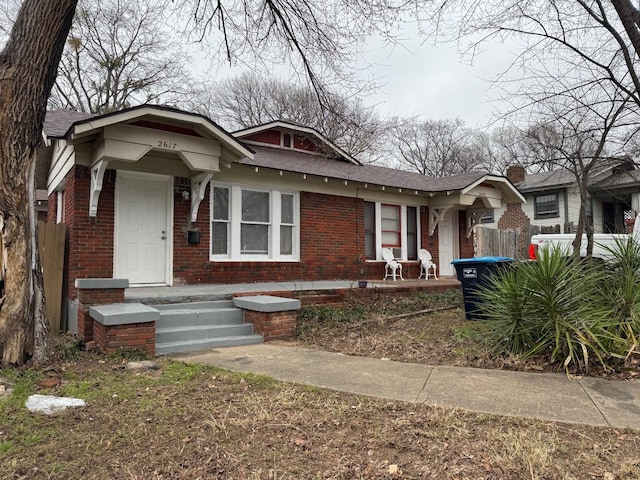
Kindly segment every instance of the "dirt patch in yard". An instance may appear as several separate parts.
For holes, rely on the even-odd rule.
[[[460,292],[453,290],[445,294],[420,294],[403,298],[375,297],[367,303],[354,296],[346,308],[326,307],[309,307],[301,313],[298,323],[297,335],[286,340],[302,346],[355,355],[432,365],[457,366],[537,372],[564,372],[562,365],[549,363],[546,357],[541,355],[524,360],[517,359],[512,356],[495,354],[482,338],[487,326],[486,322],[466,320]],[[605,370],[595,362],[591,362],[589,375],[603,377],[629,380],[640,376],[640,363],[637,354],[622,362],[617,362],[615,371]]]
[[[264,377],[235,374],[210,367],[158,360],[159,370],[140,373],[127,372],[123,362],[81,352],[76,360],[52,365],[48,371],[0,371],[16,388],[10,399],[0,400],[0,479],[420,479],[632,479],[640,477],[640,434],[636,432],[586,427],[500,417],[357,396],[277,382]],[[29,392],[81,397],[87,400],[87,408],[69,410],[53,416],[30,414],[22,408],[21,399]],[[58,382],[42,382],[53,377]]]
[[[0,399],[0,479],[154,479],[158,480],[209,479],[285,480],[302,479],[461,479],[478,480],[519,479],[612,480],[640,478],[640,431],[600,428],[497,416],[372,398],[278,382],[263,376],[233,373],[219,369],[156,358],[158,369],[138,372],[125,369],[128,358],[106,357],[78,350],[72,342],[58,345],[59,359],[44,370],[0,369],[0,382],[13,391]],[[392,299],[375,297],[364,303],[355,302],[350,309],[309,309],[299,327],[299,335],[289,341],[317,348],[409,362],[556,372],[557,367],[538,362],[521,363],[492,355],[478,338],[482,336],[483,322],[467,322],[454,294]],[[29,413],[24,407],[25,398],[33,393],[83,398],[88,406],[49,416]]]

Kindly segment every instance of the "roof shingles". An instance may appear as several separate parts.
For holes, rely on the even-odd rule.
[[[67,133],[69,129],[75,122],[82,121],[95,116],[94,114],[89,113],[58,109],[47,111],[43,127],[43,132],[47,137],[58,138],[62,138]]]
[[[426,192],[439,192],[460,190],[470,185],[485,176],[486,172],[472,172],[464,174],[440,178],[427,177],[418,173],[370,165],[356,165],[330,159],[317,155],[291,150],[259,146],[254,146],[255,155],[253,160],[243,159],[242,164],[304,174],[312,174],[318,176],[378,185],[416,190]]]

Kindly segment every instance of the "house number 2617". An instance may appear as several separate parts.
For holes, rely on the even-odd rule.
[[[177,147],[177,143],[163,140],[158,140],[157,147],[174,150]]]

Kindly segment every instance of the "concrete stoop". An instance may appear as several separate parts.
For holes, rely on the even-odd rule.
[[[156,354],[162,355],[172,353],[195,351],[211,348],[256,344],[263,342],[263,337],[253,333],[253,325],[244,321],[244,312],[235,306],[231,300],[197,302],[174,304],[150,305],[161,313],[156,323],[156,341],[155,348]]]

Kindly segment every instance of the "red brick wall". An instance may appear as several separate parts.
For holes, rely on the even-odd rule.
[[[174,284],[210,283],[215,284],[275,281],[350,279],[381,279],[384,275],[384,262],[364,262],[364,226],[363,203],[361,199],[305,192],[300,192],[300,262],[209,262],[210,229],[209,224],[209,191],[201,203],[196,224],[191,226],[200,229],[200,244],[187,244],[187,232],[190,227],[190,201],[183,198],[182,190],[190,191],[187,179],[176,179],[174,191],[173,266]],[[69,234],[69,264],[68,289],[70,299],[75,297],[75,278],[111,278],[113,273],[115,171],[106,171],[96,219],[89,217],[90,172],[86,167],[77,166],[67,175],[65,195],[65,216]],[[420,215],[422,237],[421,246],[430,250],[435,262],[439,263],[437,230],[429,237],[429,216],[426,208]],[[418,262],[403,262],[404,274],[409,278],[417,278],[419,271]],[[471,243],[461,234],[461,249]]]
[[[93,324],[93,320],[90,316],[89,311],[89,307],[79,306],[77,316],[77,336],[80,341],[85,343],[93,340],[94,336]]]
[[[356,278],[366,275],[364,257],[364,243],[363,204],[361,199],[301,192],[300,197],[301,208],[300,221],[300,262],[209,262],[209,195],[208,191],[201,205],[196,226],[200,228],[201,242],[197,245],[188,245],[186,235],[189,206],[177,192],[175,196],[174,235],[174,283],[179,284],[206,283],[237,283],[270,281],[321,280]],[[384,267],[377,267],[375,277],[379,276]]]
[[[113,277],[114,213],[115,171],[110,169],[105,172],[102,191],[99,200],[97,216],[93,218],[89,217],[90,173],[88,168],[76,165],[68,174],[65,181],[65,217],[68,228],[68,282],[67,289],[69,298],[74,298],[76,294],[74,283],[76,278],[109,278]]]
[[[198,211],[197,222],[192,226],[190,222],[190,200],[185,200],[182,194],[183,190],[190,191],[190,185],[188,179],[175,179],[174,197],[173,256],[174,254],[173,270],[174,284],[204,283],[211,283],[206,279],[210,277],[211,264],[209,260],[210,232],[209,224],[210,220],[210,191],[208,186]],[[200,229],[200,244],[187,244],[187,234],[190,227]]]
[[[292,335],[296,325],[297,311],[271,312],[261,312],[244,310],[245,321],[253,324],[254,332],[263,336],[265,341],[268,341],[280,337]]]
[[[48,199],[48,203],[47,222],[55,222],[57,218],[57,203],[58,197],[57,192],[52,193],[54,194],[49,195]]]
[[[93,321],[89,314],[89,310],[90,306],[124,302],[124,288],[116,289],[83,289],[77,290],[78,306],[77,336],[83,342],[87,342],[94,339],[94,326],[99,324]]]
[[[100,305],[124,302],[124,288],[111,288],[109,289],[99,288],[97,289],[82,289],[78,290],[77,298],[79,303],[85,305]]]
[[[155,354],[155,322],[148,322],[110,326],[106,326],[94,321],[94,339],[97,345],[102,352],[108,354],[123,350],[125,351],[138,350],[144,351],[152,355]]]
[[[527,253],[529,238],[528,234],[529,232],[530,220],[524,212],[520,203],[515,203],[511,204],[508,204],[506,209],[502,216],[498,221],[498,228],[502,230],[507,230],[511,229],[519,231],[518,240],[518,254],[525,256]]]

